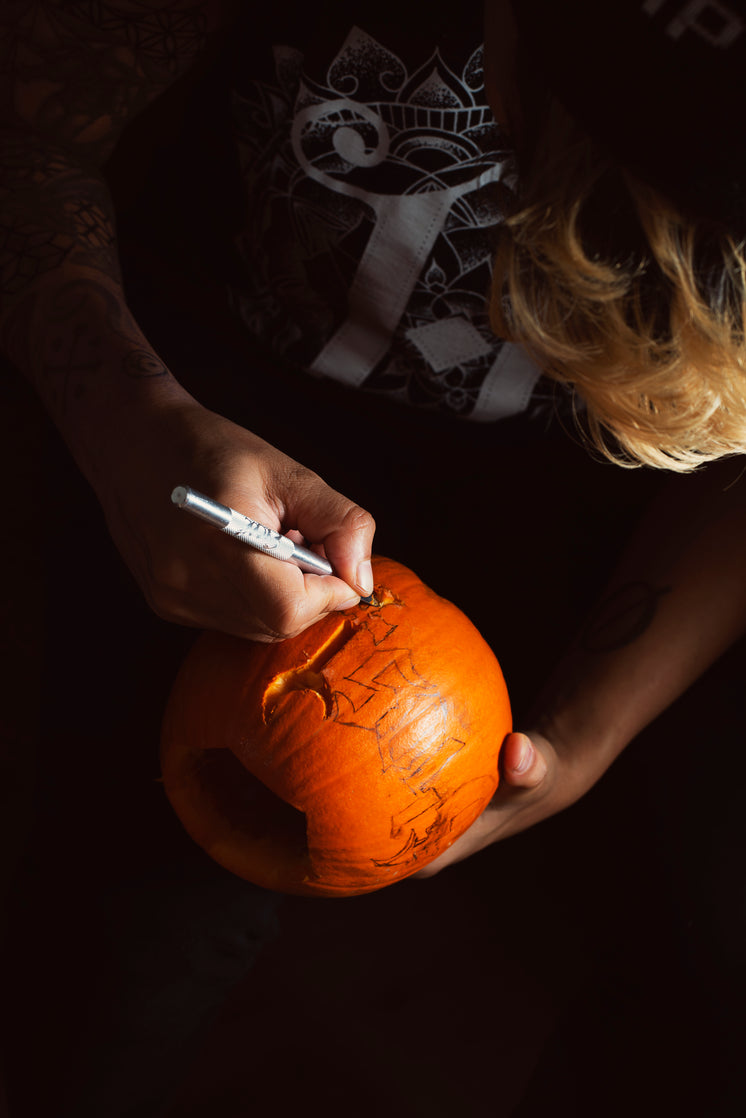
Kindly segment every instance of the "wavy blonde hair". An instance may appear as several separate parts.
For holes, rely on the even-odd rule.
[[[610,161],[555,102],[548,111],[531,165],[524,177],[518,209],[499,229],[491,302],[491,322],[496,334],[523,345],[547,375],[572,387],[587,407],[577,411],[584,433],[604,456],[624,466],[646,465],[684,472],[708,460],[746,452],[746,247],[710,223],[690,220],[662,195]]]

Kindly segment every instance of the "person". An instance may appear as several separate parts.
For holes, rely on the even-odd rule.
[[[166,619],[266,641],[287,637],[371,591],[370,554],[374,525],[371,514],[255,435],[202,406],[163,365],[127,308],[120,282],[111,202],[99,172],[127,123],[189,67],[221,20],[217,6],[113,4],[110,17],[48,5],[6,10],[12,94],[5,102],[4,210],[7,229],[2,332],[4,350],[35,386],[103,507],[110,533],[152,608]],[[674,469],[735,452],[743,445],[738,336],[743,294],[743,260],[730,226],[707,214],[697,223],[675,207],[699,201],[682,197],[669,204],[659,188],[629,171],[569,116],[580,94],[571,88],[567,109],[535,79],[540,64],[544,83],[570,72],[581,90],[602,80],[597,61],[583,75],[550,48],[557,24],[541,6],[521,5],[518,25],[507,3],[488,4],[488,66],[502,70],[490,83],[497,116],[514,135],[527,186],[521,214],[500,225],[499,274],[508,277],[509,303],[496,288],[492,306],[497,326],[526,348],[543,369],[577,387],[595,432],[610,431],[634,459]],[[622,672],[625,696],[635,688],[626,657],[645,678],[648,658],[676,632],[682,662],[668,661],[666,679],[629,720],[597,699],[600,726],[582,728],[557,711],[532,734],[510,736],[503,753],[506,787],[469,839],[449,855],[458,858],[492,817],[490,836],[524,826],[578,798],[641,727],[670,702],[740,631],[732,601],[706,650],[700,628],[671,592],[633,652],[595,667],[608,691]],[[465,169],[446,165],[455,186],[423,193],[376,195],[364,174],[380,157],[354,145],[375,143],[364,107],[355,121],[348,106],[310,94],[293,127],[311,133],[314,112],[349,114],[331,149],[337,160],[345,137],[357,177],[335,187],[339,206],[378,205],[377,251],[407,228],[407,200],[433,199],[432,226],[441,221],[434,207],[451,209],[489,178],[489,160],[509,178],[506,152],[476,151]],[[163,517],[154,478],[185,478],[197,488],[275,528],[292,529],[326,550],[336,576],[312,577],[235,548],[181,516]],[[653,172],[694,190],[692,170],[682,179],[681,117],[641,85],[633,114],[614,71],[608,71],[602,125],[617,128],[633,163],[655,156]],[[690,43],[712,56],[706,76],[744,42],[738,5],[714,5],[723,27],[713,34],[697,13],[672,34],[675,18],[659,5],[634,6],[632,36],[646,23],[668,49],[689,52]],[[313,166],[295,139],[309,192],[331,191],[326,152]],[[718,129],[707,132],[699,191],[722,207],[710,180],[724,171],[711,161]],[[276,223],[262,215],[282,290],[292,286]],[[262,316],[243,294],[243,314],[279,336],[286,305]],[[579,56],[605,32],[582,5],[584,31],[573,34]],[[326,309],[305,295],[299,331],[307,348],[317,336],[304,328],[316,313],[317,334]],[[337,333],[316,365],[344,364],[349,356]],[[408,344],[437,345],[434,322],[410,329]],[[723,582],[697,574],[704,596]],[[280,192],[260,183],[279,211]],[[734,524],[722,522],[735,555]],[[293,51],[287,51],[284,80],[290,82]],[[475,333],[465,344],[478,353],[482,336]],[[316,30],[294,20],[294,36]],[[265,244],[253,248],[266,273]],[[686,75],[690,55],[671,63]],[[517,91],[529,81],[531,92],[519,104]],[[253,107],[245,96],[238,106],[247,118]],[[523,370],[522,393],[537,374]],[[55,69],[54,89],[40,75]],[[691,654],[684,635],[697,633]],[[399,155],[397,171],[412,173]],[[476,330],[463,314],[457,325]],[[383,205],[396,197],[401,212]],[[650,119],[643,137],[640,112]],[[257,163],[251,173],[270,174]]]
[[[746,37],[741,3],[658,3],[577,4],[578,22],[541,1],[488,3],[483,73],[480,22],[456,29],[452,9],[429,5],[427,44],[415,8],[380,6],[357,24],[348,4],[277,6],[261,36],[251,35],[251,13],[189,0],[97,4],[19,3],[1,14],[7,63],[3,109],[3,299],[0,338],[9,362],[29,378],[101,506],[112,539],[152,609],[164,620],[262,641],[282,640],[371,592],[372,513],[242,424],[205,405],[210,380],[187,388],[159,356],[128,304],[120,273],[114,209],[103,171],[116,165],[139,113],[145,119],[213,61],[226,25],[229,45],[250,53],[230,77],[244,217],[231,260],[241,273],[230,292],[236,319],[284,366],[343,382],[345,403],[357,388],[476,424],[565,408],[615,461],[679,471],[744,452],[746,407],[741,386],[744,293],[742,151],[730,141],[730,104],[741,97],[737,75]],[[502,747],[501,786],[489,809],[425,876],[557,813],[582,797],[641,730],[674,701],[744,630],[746,524],[731,462],[654,508],[549,684]],[[314,577],[250,551],[163,505],[174,484],[188,484],[268,525],[323,548],[336,574]],[[631,51],[641,58],[633,91],[624,77]],[[484,304],[493,259],[491,322]],[[691,66],[704,67],[702,82],[690,82]]]

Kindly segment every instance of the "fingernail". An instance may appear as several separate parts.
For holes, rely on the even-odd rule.
[[[357,572],[357,584],[362,592],[361,597],[369,597],[373,592],[374,586],[372,567],[370,560],[365,560],[358,565]]]
[[[359,605],[360,599],[359,595],[355,595],[336,607],[335,607],[337,611],[344,611],[350,609],[355,608]]]
[[[520,774],[524,773],[529,768],[533,761],[534,757],[534,750],[533,746],[528,738],[524,738],[523,743],[518,761],[513,767],[514,772]]]

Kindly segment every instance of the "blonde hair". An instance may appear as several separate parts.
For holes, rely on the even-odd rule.
[[[646,465],[684,472],[708,460],[746,452],[746,261],[743,245],[709,223],[690,220],[658,192],[609,160],[555,102],[548,111],[531,165],[524,177],[519,208],[499,229],[491,301],[491,322],[496,334],[523,345],[547,375],[573,388],[587,407],[579,414],[586,436],[604,456],[624,466]]]

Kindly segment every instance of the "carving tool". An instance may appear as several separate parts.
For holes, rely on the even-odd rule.
[[[294,543],[288,538],[229,507],[221,504],[187,486],[178,486],[172,490],[171,499],[174,504],[256,549],[275,558],[293,563],[305,572],[328,575],[333,573],[331,565],[327,560],[306,548]]]

